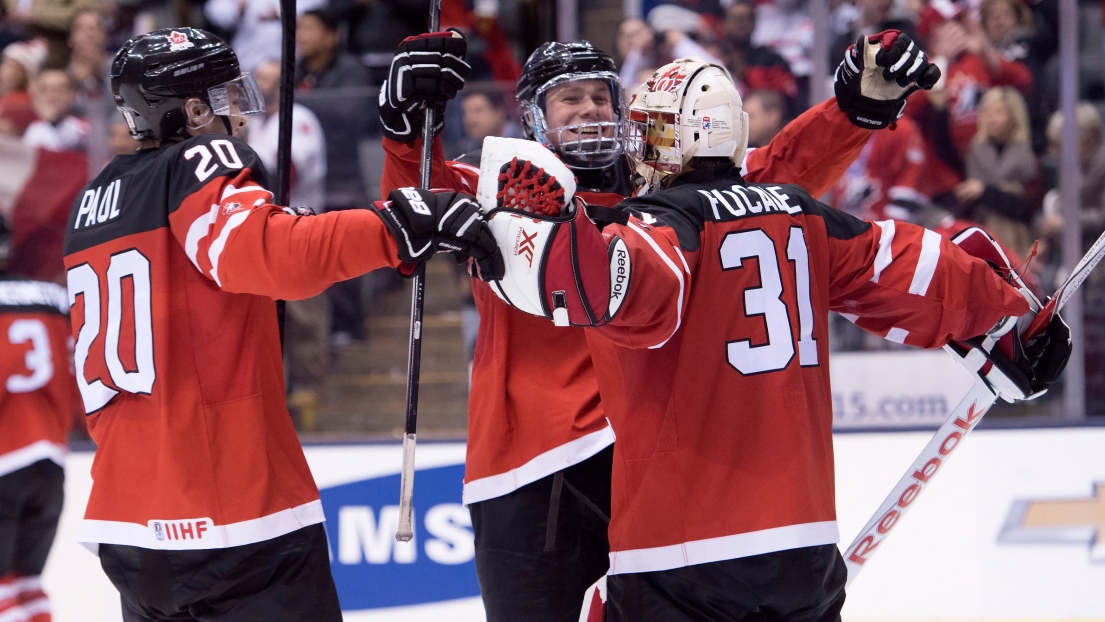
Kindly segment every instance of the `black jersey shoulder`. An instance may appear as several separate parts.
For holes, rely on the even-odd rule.
[[[263,186],[267,183],[267,174],[257,154],[245,143],[227,135],[205,135],[155,149],[142,150],[132,155],[116,156],[78,195],[72,207],[67,226],[64,253],[69,254],[99,245],[124,236],[155,230],[168,225],[169,214],[176,210],[186,198],[221,176],[236,176],[248,167],[252,179]]]
[[[0,276],[0,314],[17,313],[43,313],[53,315],[67,315],[69,306],[67,290],[56,283],[42,281],[5,274]]]
[[[708,222],[728,222],[737,220],[795,216],[802,215],[823,218],[829,237],[850,239],[866,230],[871,225],[816,201],[802,187],[792,184],[748,183],[736,175],[713,177],[676,184],[664,190],[623,201],[618,208],[627,209],[647,222],[651,220],[675,230],[681,247],[689,251],[697,250],[700,234]]]

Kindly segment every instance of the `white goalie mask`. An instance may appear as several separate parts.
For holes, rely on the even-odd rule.
[[[629,103],[629,136],[626,149],[635,169],[644,179],[650,189],[658,189],[668,184],[672,178],[691,169],[693,158],[728,158],[739,167],[743,160],[748,140],[748,118],[740,96],[728,71],[719,65],[688,57],[679,59],[660,68],[634,93]]]

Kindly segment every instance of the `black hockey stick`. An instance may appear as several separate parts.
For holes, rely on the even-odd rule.
[[[291,141],[295,54],[296,0],[280,0],[280,8],[282,32],[281,63],[281,78],[279,96],[278,137],[275,203],[281,207],[289,206],[290,196],[290,187]],[[279,338],[282,352],[284,349],[286,304],[285,300],[277,300],[277,313]]]
[[[408,542],[414,537],[413,522],[413,499],[414,466],[417,422],[417,407],[419,384],[425,276],[425,263],[418,265],[413,277],[406,405],[406,415],[403,442],[399,525],[395,537],[397,541]],[[431,188],[431,165],[435,108],[428,106],[424,110],[424,117],[421,137],[420,188],[427,190]],[[429,33],[440,30],[440,18],[441,0],[430,0]]]

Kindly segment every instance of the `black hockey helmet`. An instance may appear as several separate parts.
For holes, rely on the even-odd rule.
[[[538,47],[526,61],[516,88],[517,98],[522,110],[522,121],[525,137],[540,142],[558,153],[568,166],[574,169],[599,169],[611,165],[623,154],[624,96],[615,62],[610,56],[587,41],[569,43],[549,42]],[[547,127],[545,103],[545,93],[554,86],[572,81],[602,79],[610,87],[614,118],[610,121],[603,121],[556,128]]]
[[[241,73],[237,57],[229,45],[211,33],[196,28],[173,28],[156,31],[129,39],[117,53],[111,67],[111,85],[116,104],[126,120],[133,138],[163,140],[186,136],[183,106],[187,99],[195,97],[207,103],[214,115],[223,115],[229,132],[229,122],[224,117],[230,113],[241,114],[263,111],[263,100],[251,75]]]

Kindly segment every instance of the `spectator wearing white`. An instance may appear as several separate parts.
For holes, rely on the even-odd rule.
[[[786,60],[795,76],[800,78],[808,77],[812,69],[810,54],[813,42],[814,26],[810,18],[806,0],[775,0],[775,2],[760,4],[757,8],[757,25],[753,37],[753,44],[770,48],[777,52]]]
[[[288,382],[288,406],[300,430],[314,429],[317,407],[324,388],[329,360],[327,345],[330,312],[328,295],[323,293],[304,300],[287,301],[285,308],[285,353]],[[307,206],[321,213],[325,204],[326,149],[323,131],[317,118],[307,107],[293,103],[292,116],[290,206]],[[250,121],[247,142],[258,155],[271,175],[276,173],[279,129],[279,93],[281,70],[279,61],[265,60],[255,68],[253,75],[265,99],[265,113]]]
[[[39,119],[29,126],[23,136],[23,143],[28,146],[55,151],[82,151],[86,149],[89,126],[87,120],[75,116],[70,112],[76,100],[76,91],[68,74],[63,69],[48,69],[41,72],[31,83],[32,104]]]
[[[204,6],[204,14],[216,26],[235,33],[231,42],[243,71],[252,71],[267,59],[278,57],[281,50],[280,0],[208,0]],[[297,17],[307,11],[325,6],[327,0],[299,0],[296,4]]]

